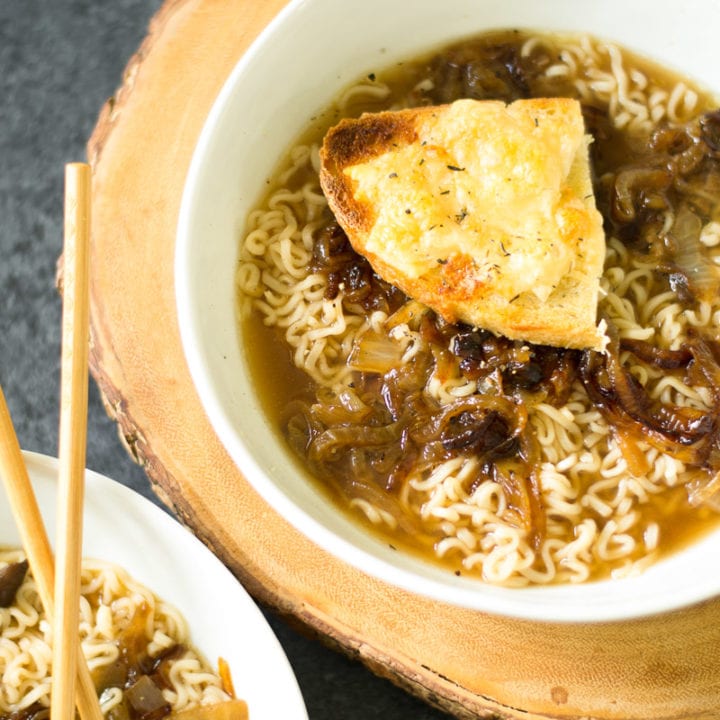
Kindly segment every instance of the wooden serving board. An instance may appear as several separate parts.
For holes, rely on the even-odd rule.
[[[176,321],[173,273],[174,239],[182,188],[195,142],[217,92],[244,49],[282,6],[285,0],[167,0],[150,26],[148,36],[127,67],[122,87],[103,109],[87,149],[94,176],[91,301],[91,370],[134,458],[144,466],[157,494],[231,569],[257,599],[302,622],[334,646],[364,661],[372,670],[461,718],[587,718],[633,720],[707,720],[720,718],[720,598],[678,613],[626,623],[594,625],[543,625],[495,617],[420,598],[363,575],[317,548],[263,502],[229,459],[209,425],[186,368]]]

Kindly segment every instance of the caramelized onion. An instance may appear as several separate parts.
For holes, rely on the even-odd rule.
[[[355,370],[366,372],[384,374],[401,364],[403,353],[402,346],[385,333],[380,333],[370,328],[357,337],[348,358],[348,365]]]
[[[457,325],[457,331],[451,338],[449,346],[452,352],[459,361],[459,368],[468,379],[480,380],[495,376],[497,384],[506,395],[529,393],[542,396],[545,401],[557,406],[566,402],[575,379],[580,355],[578,351],[523,343],[496,336],[487,331]]]
[[[686,207],[682,207],[676,214],[672,227],[666,237],[666,244],[670,253],[670,259],[677,271],[681,272],[689,290],[697,299],[710,302],[716,297],[720,286],[720,268],[707,255],[700,240],[703,223],[693,211]]]
[[[503,488],[508,502],[520,525],[528,534],[528,542],[537,552],[546,538],[547,520],[542,499],[539,474],[540,464],[540,451],[538,442],[534,435],[528,432],[523,432],[518,436],[519,451],[516,455],[502,460],[496,464],[497,472],[496,478]],[[527,418],[525,412],[521,424],[525,425]]]
[[[148,675],[141,675],[125,692],[125,696],[133,712],[132,717],[141,720],[158,720],[169,715],[171,706],[164,698],[161,691]]]
[[[499,43],[482,48],[455,48],[431,60],[432,85],[424,92],[423,100],[435,104],[447,103],[460,98],[485,99],[502,99],[508,102],[523,97],[528,97],[529,91],[528,65],[516,46],[508,43]]]
[[[623,222],[628,222],[634,220],[639,209],[649,204],[653,207],[666,206],[667,202],[663,198],[665,193],[672,183],[672,176],[668,168],[656,167],[633,167],[620,171],[616,177],[613,190],[612,205],[613,218]],[[652,197],[652,203],[649,202]]]
[[[378,447],[392,443],[399,437],[403,429],[403,423],[397,422],[381,426],[338,426],[330,428],[322,432],[310,443],[309,456],[311,460],[328,459],[350,447]]]
[[[701,136],[706,145],[714,152],[720,152],[720,109],[713,112],[705,114],[700,120]]]
[[[720,472],[716,472],[711,470],[701,469],[693,471],[691,479],[686,482],[689,503],[695,507],[706,506],[711,508],[717,512],[720,512]]]
[[[27,573],[29,566],[28,562],[25,558],[24,560],[7,564],[0,571],[0,608],[5,608],[9,607],[14,603],[16,594],[23,582]]]
[[[411,438],[419,444],[446,439],[449,447],[455,444],[461,445],[460,437],[478,434],[481,445],[490,447],[502,444],[507,438],[516,436],[523,428],[519,424],[517,406],[509,398],[500,396],[474,395],[466,398],[462,398],[450,403],[428,417],[420,419],[410,430]],[[496,433],[491,440],[482,430],[501,417],[507,434],[501,439],[495,441]],[[478,426],[472,427],[474,421]]]
[[[320,232],[315,240],[310,270],[325,275],[327,282],[325,297],[332,300],[342,291],[344,302],[351,305],[358,305],[367,310],[381,310],[389,314],[404,302],[405,296],[402,292],[377,276],[368,261],[354,251],[346,235],[337,223],[331,222]]]
[[[688,346],[694,361],[690,369],[699,382],[704,381],[710,389],[713,395],[716,407],[720,407],[720,348],[717,343],[700,335],[697,331],[691,330],[688,334]]]
[[[646,341],[638,339],[623,338],[620,342],[620,346],[621,350],[627,350],[631,352],[639,359],[651,365],[664,369],[676,369],[686,367],[692,358],[692,354],[687,347],[674,350],[659,348]]]
[[[627,449],[629,442],[646,441],[660,450],[687,464],[700,467],[706,464],[713,447],[718,441],[718,412],[720,408],[717,396],[715,406],[711,413],[690,407],[659,403],[650,398],[646,391],[621,363],[619,355],[619,342],[615,332],[610,332],[610,341],[605,355],[589,351],[585,353],[581,365],[581,377],[589,395],[617,433],[625,435],[619,447]],[[706,377],[720,375],[717,364],[706,346],[697,341],[690,346],[694,362],[700,363],[703,369],[696,370]]]

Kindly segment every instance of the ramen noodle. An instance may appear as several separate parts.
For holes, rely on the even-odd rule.
[[[79,631],[82,649],[99,694],[103,717],[130,720],[150,711],[153,718],[167,717],[171,713],[222,703],[234,703],[245,711],[244,702],[232,699],[231,688],[224,687],[221,677],[191,645],[186,621],[176,609],[129,576],[124,569],[109,563],[86,559],[82,565]],[[51,689],[52,631],[40,602],[34,579],[28,571],[11,600],[0,607],[0,718],[19,720],[48,717]],[[24,552],[13,549],[0,549],[0,570],[24,562]],[[244,711],[235,717],[245,717]]]
[[[466,40],[384,73],[372,73],[353,84],[289,152],[263,201],[249,215],[241,244],[237,277],[239,313],[246,338],[252,336],[250,358],[269,411],[310,476],[342,507],[381,535],[391,546],[422,554],[458,573],[505,586],[574,582],[632,575],[716,525],[720,463],[718,448],[720,282],[720,118],[710,97],[690,82],[613,44],[590,38],[506,32]],[[611,342],[607,354],[545,347],[497,337],[481,329],[448,324],[377,277],[335,223],[319,185],[319,145],[326,130],[340,118],[376,111],[445,103],[462,97],[504,99],[567,96],[580,100],[589,133],[596,199],[605,221],[606,254],[599,313],[608,325]]]

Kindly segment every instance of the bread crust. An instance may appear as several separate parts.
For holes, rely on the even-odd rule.
[[[344,119],[326,135],[321,151],[321,163],[320,180],[323,191],[328,199],[338,222],[348,234],[352,244],[362,247],[361,235],[370,231],[376,219],[372,204],[356,200],[353,181],[344,172],[346,168],[354,166],[386,152],[399,145],[417,142],[418,138],[415,126],[416,119],[423,109],[364,114],[356,120]]]
[[[558,98],[504,102],[463,100],[452,104],[377,113],[343,120],[326,134],[321,151],[320,183],[333,213],[356,251],[368,258],[376,273],[451,322],[461,321],[519,340],[564,347],[601,349],[607,340],[597,324],[597,302],[604,255],[602,220],[595,207],[587,155],[588,141],[577,101]],[[490,166],[483,156],[505,156]],[[505,178],[500,173],[516,172],[518,166],[523,174]],[[504,119],[513,126],[505,135]],[[507,229],[503,213],[513,221]]]

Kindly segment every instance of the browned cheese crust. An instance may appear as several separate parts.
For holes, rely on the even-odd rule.
[[[606,340],[596,321],[599,283],[605,253],[602,220],[594,205],[587,155],[588,142],[578,104],[573,100],[556,98],[518,101],[509,105],[496,101],[459,101],[453,104],[370,114],[343,120],[327,133],[322,147],[320,181],[329,205],[356,251],[365,256],[379,275],[451,322],[462,321],[516,339],[557,346],[602,348]]]

